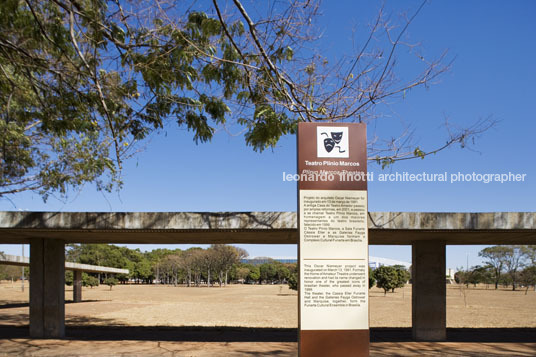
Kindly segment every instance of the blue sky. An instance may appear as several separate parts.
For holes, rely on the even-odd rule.
[[[475,173],[512,173],[526,174],[525,182],[493,183],[399,183],[374,181],[369,183],[369,211],[458,211],[462,212],[515,211],[534,211],[536,192],[536,173],[534,141],[536,118],[534,113],[536,73],[534,65],[536,54],[536,24],[532,17],[536,10],[536,3],[531,1],[473,1],[461,2],[433,1],[426,5],[409,30],[407,39],[421,43],[423,53],[434,57],[446,49],[455,60],[451,70],[441,77],[441,82],[426,89],[415,90],[380,113],[391,120],[409,124],[415,129],[415,137],[422,148],[430,149],[444,142],[447,135],[443,126],[445,116],[455,125],[466,126],[482,117],[492,116],[500,122],[476,140],[471,149],[456,147],[425,159],[398,163],[383,171],[371,162],[369,169],[377,174],[382,172]],[[45,204],[38,195],[22,194],[0,201],[0,210],[63,211],[296,211],[296,183],[282,181],[282,173],[296,173],[296,145],[294,136],[284,137],[273,150],[257,153],[245,147],[243,137],[230,135],[223,130],[218,132],[211,143],[196,146],[187,130],[169,126],[165,131],[151,136],[144,151],[126,164],[123,175],[125,183],[122,192],[109,194],[96,193],[90,185],[70,194],[66,203],[52,198]],[[379,2],[357,1],[337,1],[324,4],[319,25],[323,30],[323,38],[319,43],[330,57],[336,58],[351,46],[351,29],[368,24],[380,6]],[[447,248],[447,266],[453,268],[465,266],[467,257],[471,266],[480,263],[477,255],[482,246],[455,246]],[[296,246],[252,246],[244,246],[252,256],[296,256]],[[411,247],[370,247],[370,255],[411,261]],[[386,1],[385,10],[394,16],[401,11],[416,9],[421,2]],[[401,60],[400,76],[408,76],[414,64]],[[0,246],[0,250],[14,254],[20,254],[20,246]],[[144,250],[155,246],[138,246]]]

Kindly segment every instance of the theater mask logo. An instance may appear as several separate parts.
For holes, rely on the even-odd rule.
[[[348,127],[318,126],[317,129],[317,157],[322,158],[349,158],[349,146]]]

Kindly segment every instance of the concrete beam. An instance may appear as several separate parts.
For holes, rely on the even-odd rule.
[[[129,274],[129,269],[123,269],[108,267],[77,263],[69,262],[65,262],[65,270],[73,270],[94,273],[102,273],[125,274]],[[3,254],[5,255],[0,255],[0,264],[12,265],[21,266],[30,266],[30,257],[25,257]]]
[[[446,340],[446,281],[445,274],[446,260],[445,246],[444,242],[430,241],[415,241],[412,246],[412,325],[413,339],[417,341],[442,341]]]
[[[96,273],[102,273],[123,274],[129,274],[129,269],[124,269],[108,267],[77,263],[69,262],[65,262],[65,269],[68,270],[79,271],[83,272]]]
[[[218,212],[214,213],[164,212],[126,212],[104,213],[78,212],[17,212],[0,212],[0,243],[26,243],[33,238],[60,239],[70,243],[131,243],[136,244],[226,243],[297,244],[298,238],[296,213],[292,212]],[[536,212],[451,213],[405,212],[369,212],[369,244],[381,244],[408,245],[417,240],[432,240],[443,241],[447,244],[536,244]]]
[[[30,252],[31,256],[30,265],[30,337],[37,338],[63,338],[65,334],[65,263],[64,242],[59,240],[32,239],[30,246]]]

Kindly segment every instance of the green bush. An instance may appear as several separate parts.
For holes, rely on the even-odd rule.
[[[373,270],[369,267],[369,289],[373,287],[376,283],[376,279],[375,279]]]
[[[109,286],[110,288],[111,291],[113,287],[113,286],[117,285],[118,281],[116,278],[112,277],[107,277],[109,278],[105,279],[104,284]]]
[[[288,279],[288,285],[291,290],[293,290],[297,291],[298,289],[298,281],[299,283],[298,273],[296,272],[292,272],[294,273],[291,273]]]
[[[384,295],[390,290],[394,290],[397,286],[399,281],[398,274],[396,268],[389,266],[382,266],[374,270],[374,276],[377,281],[377,287],[384,289]]]
[[[83,273],[82,276],[82,284],[85,288],[86,287],[88,286],[92,288],[95,286],[99,286],[99,281],[96,277],[88,275],[89,274]]]

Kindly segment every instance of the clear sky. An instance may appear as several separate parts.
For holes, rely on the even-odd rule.
[[[432,1],[426,5],[408,31],[408,40],[420,42],[423,53],[434,56],[446,49],[455,60],[451,69],[436,85],[408,93],[405,99],[392,104],[378,120],[385,116],[413,126],[416,138],[423,149],[430,149],[445,142],[447,136],[442,122],[446,116],[456,125],[466,126],[482,117],[492,116],[500,122],[474,142],[470,149],[457,147],[425,159],[398,163],[383,171],[371,162],[369,169],[375,173],[444,173],[448,175],[460,173],[512,173],[526,174],[524,182],[489,183],[411,182],[369,182],[369,211],[485,212],[494,211],[534,211],[536,195],[536,173],[534,139],[536,128],[535,104],[536,100],[536,70],[534,66],[536,54],[536,23],[533,18],[536,11],[536,2],[528,1]],[[120,193],[100,194],[90,185],[70,194],[66,202],[51,198],[44,204],[38,195],[22,194],[0,201],[0,210],[61,211],[296,211],[296,182],[283,182],[281,173],[296,173],[296,145],[294,136],[284,137],[273,150],[257,153],[245,147],[243,138],[219,131],[211,143],[196,146],[187,130],[169,126],[165,131],[151,136],[144,151],[126,164],[123,175],[125,184]],[[325,46],[327,54],[335,58],[351,46],[352,28],[362,29],[370,22],[380,6],[378,1],[326,1],[322,8],[323,16],[319,24],[323,31],[323,38],[318,45]],[[447,248],[447,267],[453,268],[481,263],[477,255],[482,246],[453,246]],[[296,246],[250,245],[244,246],[252,256],[296,257]],[[411,261],[411,247],[388,247],[370,246],[371,255],[407,261]],[[420,3],[415,1],[386,1],[384,9],[395,17],[401,11],[414,11]],[[0,246],[5,253],[20,254],[20,246]],[[401,61],[400,76],[409,75],[412,65]],[[147,251],[156,246],[135,246]]]

